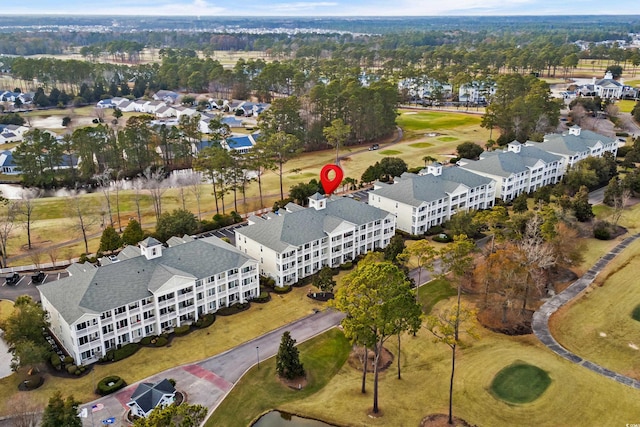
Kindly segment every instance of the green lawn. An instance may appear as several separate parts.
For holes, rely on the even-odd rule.
[[[386,150],[379,151],[379,154],[385,156],[396,156],[402,154],[402,151],[388,149]]]
[[[477,115],[436,111],[422,111],[418,112],[412,111],[405,111],[401,110],[401,114],[397,118],[398,125],[408,132],[425,131],[423,130],[435,131],[455,129],[461,127],[479,125],[481,121],[481,116]]]
[[[418,298],[423,307],[423,311],[427,314],[429,314],[437,303],[450,297],[456,295],[456,290],[451,286],[447,280],[443,279],[436,279],[427,283],[419,288]]]
[[[634,242],[597,277],[597,284],[592,286],[583,297],[558,311],[551,319],[550,325],[554,335],[560,343],[578,355],[622,374],[640,379],[640,323],[632,319],[634,311],[640,303],[640,289],[637,285],[637,273],[640,266],[640,242]]]
[[[460,140],[456,137],[446,136],[436,138],[440,141],[445,142],[450,142],[456,141]]]
[[[630,113],[633,109],[636,103],[635,101],[631,100],[621,100],[617,102],[616,101],[616,105],[620,108],[620,112]]]
[[[299,345],[300,357],[307,374],[308,384],[303,390],[294,390],[284,385],[278,380],[275,370],[275,356],[260,363],[260,368],[254,367],[248,371],[207,421],[206,426],[247,426],[261,415],[286,403],[298,401],[312,395],[324,387],[343,366],[352,347],[339,329],[333,329],[319,336]]]
[[[435,144],[424,142],[419,142],[421,143],[416,143],[408,144],[409,147],[421,149],[422,148],[428,148],[433,146]]]
[[[490,390],[496,397],[509,403],[520,404],[532,402],[541,396],[551,383],[551,379],[546,372],[535,366],[517,361],[511,365],[504,368],[497,374],[491,384]]]

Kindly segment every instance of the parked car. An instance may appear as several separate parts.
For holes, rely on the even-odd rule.
[[[12,274],[6,277],[6,284],[9,285],[16,285],[20,279],[20,275],[17,273],[12,273]]]
[[[378,150],[379,148],[379,144],[374,144],[369,147],[369,151]]]
[[[39,271],[39,272],[31,276],[31,279],[33,283],[40,283],[44,281],[45,277],[45,273],[41,271]]]

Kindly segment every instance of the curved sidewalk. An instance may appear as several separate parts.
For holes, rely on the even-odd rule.
[[[635,388],[640,390],[640,381],[617,373],[585,359],[571,352],[558,343],[552,336],[548,326],[550,316],[567,303],[578,296],[593,283],[595,278],[609,262],[640,237],[639,233],[625,239],[597,261],[593,267],[566,289],[545,302],[533,315],[532,326],[533,331],[538,339],[556,354],[574,363],[581,365],[590,370],[625,385]]]

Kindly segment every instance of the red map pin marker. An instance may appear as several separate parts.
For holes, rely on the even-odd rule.
[[[320,173],[320,178],[322,186],[326,193],[328,195],[332,194],[338,187],[341,183],[344,175],[343,171],[338,165],[332,164],[326,164],[322,169]],[[334,177],[330,179],[329,174],[334,171]]]

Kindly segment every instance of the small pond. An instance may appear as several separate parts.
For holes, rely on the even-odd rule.
[[[277,411],[271,411],[258,419],[251,427],[332,427],[332,425],[319,421],[300,417],[286,413]]]

